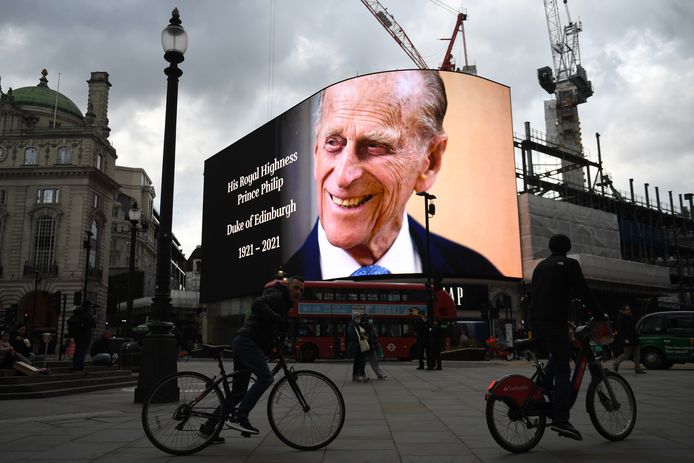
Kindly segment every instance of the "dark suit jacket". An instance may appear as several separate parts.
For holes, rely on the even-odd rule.
[[[501,277],[502,275],[490,261],[475,251],[430,232],[430,243],[431,265],[432,272],[442,275],[466,277]],[[301,275],[308,280],[321,280],[320,254],[318,242],[318,220],[303,245],[285,264],[284,269],[289,275]],[[408,219],[411,238],[418,252],[422,259],[423,265],[426,265],[426,229],[408,215]]]

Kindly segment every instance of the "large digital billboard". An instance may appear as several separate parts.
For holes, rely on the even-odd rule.
[[[210,302],[257,292],[282,266],[287,274],[299,274],[310,280],[379,275],[420,275],[426,272],[426,236],[423,198],[414,194],[423,190],[435,195],[436,214],[430,220],[431,271],[445,278],[497,279],[522,277],[512,130],[510,88],[492,81],[462,73],[419,70],[408,70],[371,74],[346,80],[325,88],[205,161],[203,216],[201,301]]]

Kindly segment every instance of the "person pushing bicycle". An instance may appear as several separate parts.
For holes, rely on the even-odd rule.
[[[276,336],[287,333],[287,313],[294,303],[298,301],[304,289],[304,278],[299,276],[294,276],[286,280],[274,280],[265,285],[263,295],[255,300],[243,326],[235,334],[232,344],[234,371],[241,371],[233,377],[230,406],[234,409],[227,424],[233,429],[250,434],[258,434],[259,430],[251,425],[248,418],[249,414],[265,391],[272,385],[274,379],[266,360],[271,353]],[[215,419],[201,426],[200,432],[209,435],[215,427]],[[256,381],[249,389],[250,374],[255,374]],[[223,438],[216,436],[213,442],[218,443],[224,442]]]
[[[574,297],[580,297],[590,310],[595,308],[595,304],[588,290],[579,262],[566,256],[571,247],[571,240],[565,235],[558,234],[551,237],[549,241],[550,256],[539,263],[533,273],[531,287],[531,300],[529,308],[529,323],[538,342],[547,345],[549,359],[546,370],[547,388],[553,388],[552,399],[552,418],[551,429],[563,436],[582,441],[581,433],[573,427],[569,421],[570,411],[570,368],[571,344],[568,329],[570,302]]]

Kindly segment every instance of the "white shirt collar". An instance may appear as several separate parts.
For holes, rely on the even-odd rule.
[[[422,264],[421,259],[410,236],[408,218],[405,212],[403,218],[403,224],[396,239],[389,249],[375,265],[382,266],[394,274],[409,274],[422,272]],[[345,251],[330,244],[319,220],[318,235],[318,241],[320,253],[320,261],[323,280],[347,277],[362,266]]]

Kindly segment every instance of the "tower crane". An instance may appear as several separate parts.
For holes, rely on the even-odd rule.
[[[428,69],[429,67],[423,57],[422,57],[405,32],[400,26],[392,15],[388,12],[386,8],[382,6],[378,0],[361,0],[366,7],[400,46],[405,52],[420,69]]]
[[[555,99],[545,101],[545,117],[548,139],[555,140],[560,147],[583,157],[583,151],[577,106],[585,102],[593,93],[592,84],[587,78],[586,71],[581,65],[579,42],[579,34],[582,30],[581,21],[572,21],[568,6],[567,0],[563,0],[568,21],[566,27],[562,25],[556,0],[543,0],[553,61],[553,68],[547,66],[537,70],[538,79],[541,87],[551,94],[555,94]],[[580,166],[574,165],[566,161],[562,161],[562,173],[563,181],[576,187],[583,188],[586,183]]]
[[[429,69],[428,65],[397,21],[378,0],[361,0],[361,1],[404,51],[420,69]],[[439,70],[457,70],[453,60],[452,50],[459,31],[462,35],[465,58],[465,64],[462,71],[466,73],[477,75],[476,65],[468,65],[466,42],[464,28],[464,22],[467,18],[467,10],[457,12],[441,2],[435,2],[441,6],[457,15],[457,20],[450,39],[446,38],[441,40],[449,40],[449,45]]]
[[[464,57],[465,63],[462,70],[465,73],[477,75],[476,65],[469,65],[468,60],[464,25],[464,21],[467,20],[467,11],[464,10],[457,13],[457,20],[450,39],[441,39],[444,40],[449,40],[449,45],[440,68],[442,70],[449,70],[453,71],[457,69],[453,61],[452,51],[458,32],[462,34]]]

